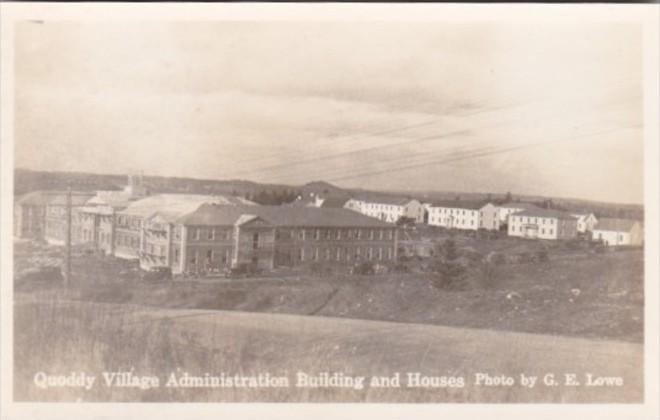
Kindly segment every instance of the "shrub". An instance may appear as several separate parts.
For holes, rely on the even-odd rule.
[[[410,272],[410,268],[407,263],[406,265],[404,262],[397,262],[397,263],[393,265],[391,271],[395,273],[408,273]]]
[[[534,256],[532,253],[528,252],[523,252],[519,254],[518,253],[519,262],[522,263],[527,263],[534,262],[535,260]]]
[[[353,267],[352,273],[354,274],[361,275],[373,275],[375,272],[373,263],[369,261],[366,261],[358,263]]]
[[[491,262],[495,264],[496,265],[502,265],[506,264],[507,261],[505,255],[499,253],[495,253],[492,257]]]
[[[479,267],[479,276],[477,277],[479,282],[479,286],[483,288],[490,289],[495,287],[501,275],[501,270],[498,265],[493,262],[483,262]]]
[[[463,289],[466,285],[466,272],[465,268],[459,261],[460,256],[456,247],[455,242],[451,239],[447,239],[438,250],[438,257],[433,262],[430,269],[436,274],[433,280],[433,284],[436,288],[448,290],[456,290]]]
[[[549,255],[547,250],[545,249],[541,249],[543,250],[539,250],[536,255],[538,261],[541,262],[545,262],[549,261]]]

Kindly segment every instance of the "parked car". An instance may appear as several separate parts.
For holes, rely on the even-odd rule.
[[[170,267],[154,267],[149,270],[141,273],[141,277],[143,281],[151,283],[167,282],[173,280],[172,272]]]

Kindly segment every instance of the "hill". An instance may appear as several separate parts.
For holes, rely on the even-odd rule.
[[[312,194],[325,196],[346,197],[355,195],[368,196],[385,196],[410,197],[426,202],[454,199],[469,201],[490,199],[504,201],[507,194],[499,193],[478,193],[435,191],[385,191],[343,188],[324,181],[318,180],[302,185],[294,185],[259,183],[247,180],[219,180],[155,176],[143,176],[144,183],[152,193],[185,193],[238,195],[262,204],[280,204],[290,202],[299,196],[308,197]],[[123,188],[127,182],[127,175],[85,173],[81,172],[56,172],[36,171],[17,168],[15,172],[15,194],[19,195],[36,190],[64,190],[69,184],[73,190],[115,190]],[[569,211],[585,211],[594,212],[597,217],[616,217],[643,220],[644,214],[643,205],[595,202],[586,200],[555,197],[513,195],[515,200],[535,203],[539,206]]]

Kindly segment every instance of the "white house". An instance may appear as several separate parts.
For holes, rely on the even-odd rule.
[[[498,206],[498,213],[501,224],[507,224],[509,215],[518,212],[525,210],[532,210],[540,208],[532,203],[520,202],[508,202]]]
[[[477,230],[480,226],[480,209],[484,207],[483,202],[471,202],[455,200],[454,201],[436,202],[431,204],[428,209],[428,225],[443,227],[450,229]]]
[[[390,223],[396,223],[402,216],[413,220],[417,223],[422,223],[424,219],[424,208],[420,202],[416,199],[395,197],[381,196],[383,197],[363,198],[351,198],[345,203],[344,208],[350,209],[371,217]]]
[[[592,241],[599,241],[608,246],[627,245],[643,245],[643,229],[641,223],[635,220],[610,218],[601,218],[594,227],[592,237]]]
[[[536,209],[525,210],[508,215],[508,235],[511,236],[538,239],[547,239],[552,240],[573,238],[577,236],[577,219],[568,213],[556,210],[536,208]]]
[[[501,225],[499,217],[499,207],[489,202],[482,206],[479,210],[479,228],[489,230],[499,230]]]
[[[593,213],[574,213],[571,215],[577,218],[577,232],[582,233],[591,232],[597,223],[598,221]]]

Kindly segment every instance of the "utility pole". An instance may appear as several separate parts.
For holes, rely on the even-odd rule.
[[[72,232],[72,194],[71,187],[70,185],[67,187],[66,210],[65,243],[65,286],[70,287],[72,282],[71,263],[71,250],[72,240],[71,236]]]

